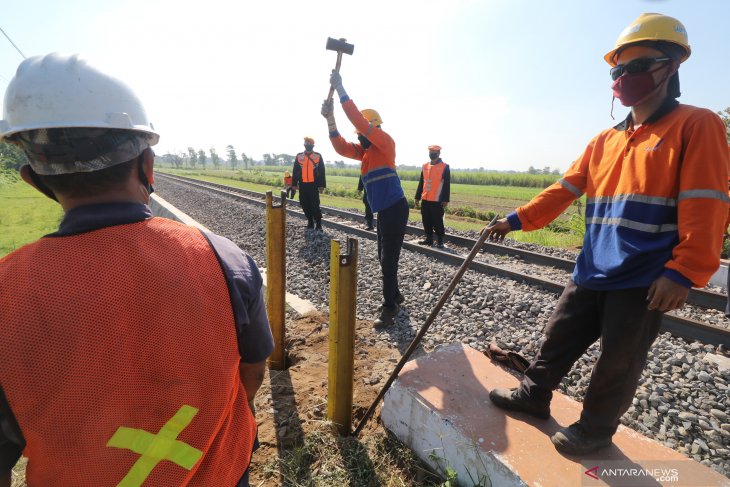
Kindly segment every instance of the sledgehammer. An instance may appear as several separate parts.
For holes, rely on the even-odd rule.
[[[335,69],[335,72],[339,72],[340,66],[341,66],[342,54],[344,53],[352,55],[354,51],[354,45],[346,43],[346,39],[342,38],[338,40],[328,37],[326,47],[327,50],[332,50],[338,52],[337,57]],[[328,102],[332,100],[334,91],[334,87],[330,86],[329,93],[326,100]]]
[[[488,231],[482,231],[480,237],[452,279],[448,287],[436,305],[433,309],[418,333],[409,346],[398,363],[375,400],[373,402],[353,433],[356,438],[360,433],[370,418],[399,373],[414,351],[448,299],[479,251],[480,251],[489,235]],[[496,214],[487,227],[492,225],[499,219]]]

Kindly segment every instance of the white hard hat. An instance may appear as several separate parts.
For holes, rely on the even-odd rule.
[[[0,125],[0,140],[22,132],[39,129],[64,128],[95,128],[128,130],[141,133],[150,145],[156,144],[159,138],[148,118],[140,100],[127,84],[99,70],[78,55],[67,55],[54,53],[44,56],[37,56],[23,60],[5,92],[3,115]]]

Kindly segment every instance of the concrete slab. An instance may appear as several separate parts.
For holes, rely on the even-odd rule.
[[[720,287],[724,288],[727,286],[728,266],[727,262],[723,261],[717,271],[713,275],[710,280],[710,284]]]
[[[581,407],[579,403],[557,392],[552,402],[552,418],[548,420],[533,419],[524,414],[506,412],[493,406],[488,397],[490,389],[500,387],[516,387],[519,383],[518,376],[494,364],[481,353],[461,344],[454,344],[407,363],[386,396],[381,415],[382,422],[432,467],[443,472],[448,467],[455,471],[460,485],[490,485],[485,479],[490,479],[492,486],[516,486],[555,487],[606,485],[616,486],[673,485],[730,486],[730,480],[687,457],[622,426],[615,436],[613,446],[583,458],[568,457],[556,452],[549,437],[562,427],[571,424],[579,418]]]
[[[149,205],[154,215],[166,218],[199,228],[207,232],[211,231],[163,198],[156,194],[152,194]],[[290,293],[286,293],[286,304],[293,308],[300,314],[304,314],[316,310],[314,304],[297,296]],[[260,268],[264,286],[266,285],[266,268]]]

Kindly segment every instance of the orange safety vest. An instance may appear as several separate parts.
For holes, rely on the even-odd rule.
[[[141,222],[119,225],[71,236],[45,237],[0,259],[0,383],[26,442],[23,454],[29,458],[26,475],[28,485],[121,486],[236,485],[249,465],[257,427],[240,380],[238,343],[226,279],[207,238],[196,229],[161,218],[152,218]]]
[[[284,183],[286,187],[291,186],[292,182],[292,177],[284,177]]]
[[[301,168],[302,175],[300,180],[304,183],[311,183],[315,182],[314,175],[314,171],[320,162],[320,156],[316,153],[312,153],[308,155],[305,153],[299,153],[297,156],[297,161]]]
[[[443,173],[447,164],[441,162],[434,165],[429,162],[423,165],[422,169],[423,181],[424,181],[421,200],[427,201],[438,202],[443,188]]]

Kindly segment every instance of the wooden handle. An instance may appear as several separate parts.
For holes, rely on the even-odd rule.
[[[342,56],[343,53],[340,51],[338,51],[337,59],[336,61],[335,72],[339,72],[341,64]],[[335,89],[331,84],[326,100],[328,102],[332,100]]]

